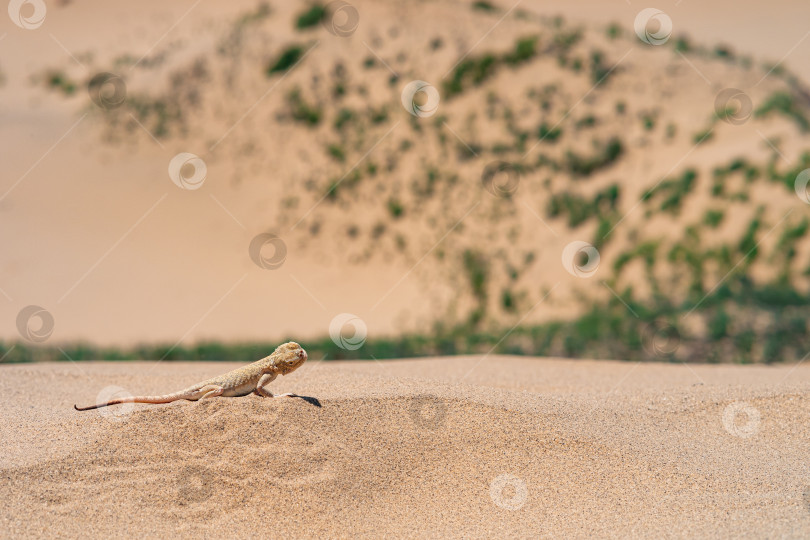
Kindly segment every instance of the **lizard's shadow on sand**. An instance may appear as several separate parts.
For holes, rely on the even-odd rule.
[[[303,396],[298,395],[294,396],[290,396],[293,397],[299,398],[317,407],[321,408],[322,406],[320,402],[317,398],[308,396]]]

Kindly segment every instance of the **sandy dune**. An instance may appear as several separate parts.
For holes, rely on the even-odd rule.
[[[172,390],[233,367],[229,364],[132,363],[23,365],[2,367],[0,488],[4,494],[2,521],[4,536],[25,537],[49,535],[135,537],[268,534],[272,536],[486,536],[733,537],[806,537],[810,532],[810,482],[806,462],[810,367],[698,366],[512,358],[456,358],[386,362],[311,363],[273,385],[275,390],[298,392],[309,399],[270,400],[254,397],[76,413],[70,405],[94,401],[104,388],[114,384],[137,394]]]

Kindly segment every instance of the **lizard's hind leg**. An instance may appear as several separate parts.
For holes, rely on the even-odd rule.
[[[196,399],[199,400],[221,396],[225,390],[222,386],[214,385],[209,385],[202,388],[198,391],[198,394],[202,394]]]

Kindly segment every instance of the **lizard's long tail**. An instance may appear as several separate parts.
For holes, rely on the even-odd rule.
[[[161,396],[136,396],[112,400],[105,403],[97,404],[81,408],[74,404],[74,408],[78,411],[83,411],[101,408],[113,405],[128,403],[144,403],[157,404],[168,403],[185,398],[189,395],[183,391],[178,393]]]

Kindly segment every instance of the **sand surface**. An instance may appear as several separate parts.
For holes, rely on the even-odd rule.
[[[494,537],[808,537],[810,533],[810,472],[808,464],[810,365],[769,367],[601,362],[505,357],[459,357],[442,359],[329,363],[313,361],[273,384],[273,391],[295,391],[308,399],[263,399],[256,396],[154,406],[142,405],[79,413],[70,408],[74,402],[86,405],[117,386],[130,393],[163,393],[234,367],[225,363],[66,363],[0,367],[0,490],[3,494],[0,527],[3,537],[167,537],[235,536],[306,537]]]

